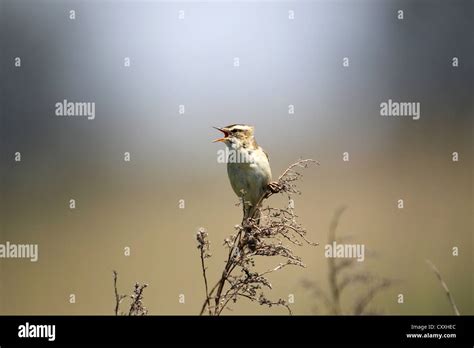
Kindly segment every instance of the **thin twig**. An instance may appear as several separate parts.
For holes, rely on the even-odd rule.
[[[116,271],[114,269],[113,274],[114,285],[115,301],[115,311],[114,309],[115,315],[119,315],[120,305],[123,300],[126,296],[127,295],[122,295],[118,293],[117,283],[118,275]]]
[[[207,233],[204,228],[200,228],[197,233],[198,249],[200,249],[200,253],[202,273],[204,281],[205,287],[206,298],[207,306],[209,310],[209,315],[212,315],[210,304],[210,296],[208,288],[208,284],[206,272],[205,259],[211,255],[208,254],[209,246],[209,242],[207,239]]]
[[[341,314],[341,310],[340,297],[341,290],[338,286],[338,280],[337,282],[338,274],[338,267],[336,264],[336,259],[329,257],[328,260],[328,267],[329,269],[328,276],[330,292],[332,300],[332,310],[333,314]],[[328,239],[328,243],[331,244],[336,240],[336,232],[341,216],[346,209],[346,207],[342,207],[337,209],[330,224],[329,231]]]
[[[145,284],[142,284],[136,283],[134,289],[133,293],[130,297],[132,300],[129,311],[129,316],[134,315],[146,315],[148,311],[147,311],[146,307],[143,306],[143,293],[144,289],[149,285]]]
[[[312,159],[304,159],[296,162],[289,166],[280,176],[278,180],[279,181],[280,181],[289,174],[289,172],[293,170],[296,167],[306,168],[309,164],[314,163],[317,165],[321,165],[320,164],[319,162]]]
[[[205,285],[205,289],[207,301],[207,304],[209,308],[209,313],[211,316],[210,302],[208,288],[208,284],[206,274],[206,267],[205,267],[203,254],[201,251],[201,258],[202,272],[204,280]]]
[[[369,314],[367,307],[376,295],[383,290],[392,285],[393,281],[388,279],[378,277],[366,272],[360,272],[354,273],[353,268],[356,263],[354,259],[345,259],[339,260],[332,257],[327,257],[328,267],[328,278],[329,290],[324,292],[316,282],[306,281],[302,284],[312,291],[316,298],[321,301],[329,312],[336,315],[344,314],[345,312],[342,307],[341,300],[344,291],[348,286],[361,285],[366,285],[368,288],[361,296],[358,300],[353,303],[352,310],[347,311],[357,315]],[[335,234],[342,215],[346,208],[344,206],[336,210],[329,226],[328,239],[329,246],[334,242],[341,243],[350,240],[350,236],[339,237]],[[352,274],[346,274],[352,270]]]
[[[244,214],[240,225],[236,226],[236,232],[223,243],[228,249],[227,259],[223,270],[217,282],[212,289],[208,290],[205,262],[206,256],[201,254],[201,264],[206,292],[206,298],[201,308],[201,316],[207,309],[210,315],[220,315],[231,300],[236,301],[240,296],[257,302],[261,305],[286,307],[291,315],[291,310],[285,300],[272,301],[266,298],[261,291],[265,288],[272,288],[270,282],[265,276],[288,265],[305,266],[300,258],[288,247],[282,244],[282,240],[287,240],[297,246],[302,245],[301,240],[310,245],[317,245],[306,238],[306,230],[297,223],[295,214],[292,208],[278,209],[268,207],[262,210],[263,201],[276,193],[286,193],[290,196],[299,192],[296,187],[295,182],[302,176],[295,168],[306,168],[309,164],[318,162],[308,159],[298,161],[288,167],[278,179],[277,183],[271,183],[252,208],[248,214]],[[263,273],[253,271],[256,256],[279,256],[285,258],[287,261]],[[198,237],[198,248],[204,249],[209,245]],[[215,304],[211,307],[211,298]]]
[[[456,305],[453,297],[447,285],[443,279],[439,271],[435,265],[429,260],[425,260],[435,274],[440,282],[447,296],[455,315],[459,316],[461,314],[460,313]]]
[[[391,281],[387,279],[385,279],[380,282],[379,283],[372,286],[370,288],[364,296],[360,297],[358,301],[356,301],[354,308],[354,314],[356,315],[360,315],[364,314],[366,308],[375,296],[382,290],[391,286]]]
[[[128,315],[146,315],[148,312],[147,308],[143,306],[143,293],[144,289],[149,285],[136,283],[132,295],[128,296],[128,295],[119,294],[117,285],[118,279],[118,274],[114,269],[113,274],[114,286],[115,300],[116,300],[114,313],[117,315],[121,314],[120,311],[120,306],[122,302],[125,298],[130,297],[131,303],[129,308]]]

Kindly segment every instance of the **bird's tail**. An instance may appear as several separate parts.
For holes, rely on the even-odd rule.
[[[257,207],[256,207],[253,214],[253,218],[255,221],[257,226],[260,225],[261,212],[259,208]]]
[[[256,223],[257,227],[260,223],[261,212],[258,206],[249,206],[245,213],[244,214],[244,218],[245,220],[249,218],[253,219]]]

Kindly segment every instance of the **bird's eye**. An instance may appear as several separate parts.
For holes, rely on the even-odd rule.
[[[235,134],[238,130],[237,129],[233,129],[232,128],[231,133]]]

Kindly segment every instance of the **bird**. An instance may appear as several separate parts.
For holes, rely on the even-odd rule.
[[[259,215],[258,206],[270,185],[272,184],[272,174],[268,154],[257,143],[254,136],[254,127],[246,124],[233,124],[222,128],[216,127],[212,127],[223,133],[224,136],[213,141],[213,142],[223,142],[228,148],[227,169],[228,176],[233,190],[238,197],[242,199],[243,207],[243,215],[244,219],[250,218],[259,219]]]

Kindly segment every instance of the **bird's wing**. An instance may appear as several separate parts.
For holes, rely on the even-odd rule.
[[[269,161],[269,157],[268,153],[264,150],[262,149],[263,152],[266,156],[268,161]]]

